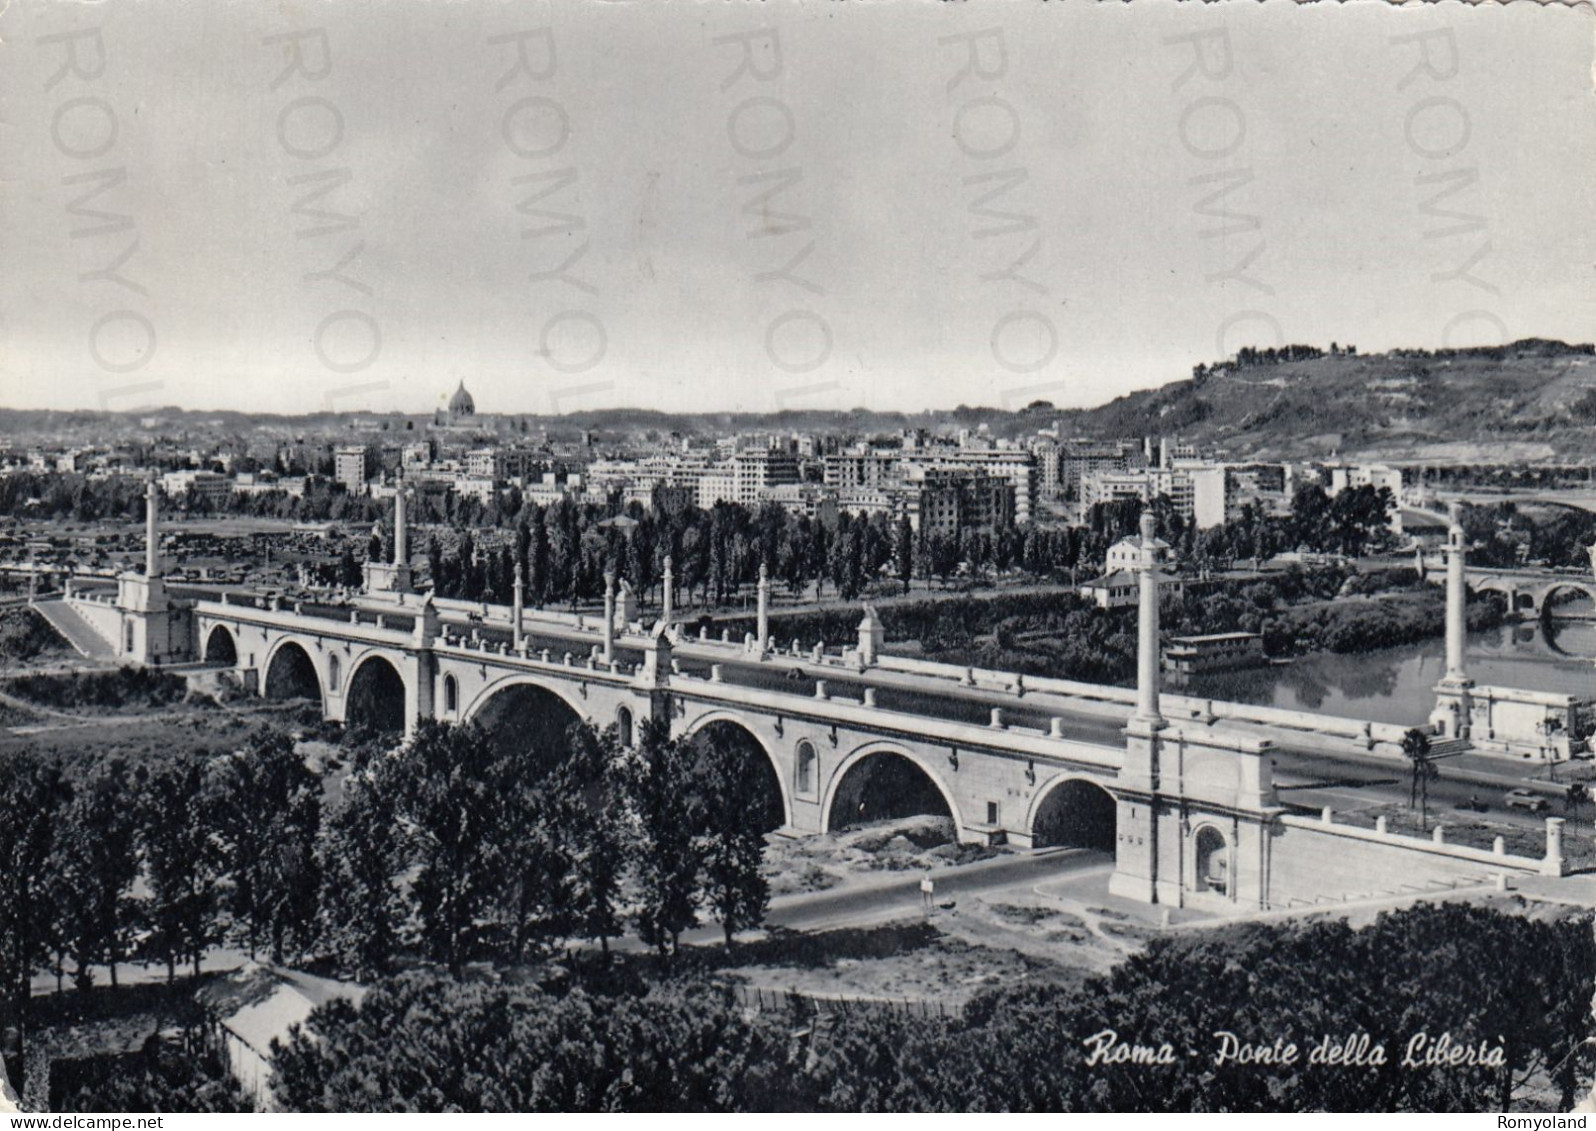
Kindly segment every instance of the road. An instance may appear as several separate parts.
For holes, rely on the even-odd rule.
[[[920,885],[924,872],[901,872],[884,881],[774,898],[765,917],[765,926],[807,931],[831,929],[890,921],[919,913],[923,906]],[[1058,849],[1023,855],[1004,855],[991,860],[933,870],[934,898],[939,905],[1006,888],[1023,887],[1097,870],[1105,873],[1113,869],[1112,853],[1075,849]],[[705,925],[683,936],[683,943],[710,944],[724,939],[719,927]]]

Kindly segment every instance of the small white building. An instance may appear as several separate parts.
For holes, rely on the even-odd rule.
[[[272,1076],[271,1045],[274,1040],[287,1043],[292,1026],[302,1026],[316,1008],[339,997],[360,1005],[367,988],[290,970],[251,964],[201,991],[200,999],[212,1018],[214,1038],[231,1075],[258,1111],[272,1110],[271,1080]]]
[[[1140,564],[1142,551],[1140,536],[1128,536],[1117,541],[1111,545],[1106,553],[1104,567],[1106,573],[1131,569]],[[1173,551],[1170,544],[1160,539],[1154,539],[1154,549],[1157,563],[1166,566],[1173,563]]]
[[[1110,609],[1134,606],[1138,603],[1139,578],[1136,573],[1123,569],[1108,573],[1104,576],[1082,584],[1079,589],[1081,596],[1096,603],[1100,608]]]

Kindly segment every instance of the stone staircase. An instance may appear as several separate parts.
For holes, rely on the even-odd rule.
[[[115,660],[114,648],[94,628],[62,599],[37,601],[33,607],[77,652],[87,658],[106,661]]]
[[[1440,758],[1449,757],[1466,753],[1472,749],[1471,743],[1467,739],[1455,738],[1432,738],[1430,745],[1429,754],[1431,758]]]

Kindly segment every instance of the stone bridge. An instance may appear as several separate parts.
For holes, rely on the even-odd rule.
[[[1467,576],[1469,588],[1476,592],[1496,592],[1504,594],[1510,612],[1531,617],[1558,615],[1558,608],[1567,598],[1582,596],[1589,601],[1591,610],[1596,610],[1596,584],[1575,575],[1536,571],[1506,571],[1470,569]]]
[[[167,583],[152,548],[143,573],[119,577],[116,593],[69,585],[64,606],[129,662],[204,662],[264,697],[315,700],[326,719],[410,734],[421,719],[477,723],[533,758],[559,758],[565,729],[574,722],[609,728],[630,748],[647,718],[683,739],[712,733],[743,748],[763,791],[767,826],[795,835],[824,833],[883,817],[943,812],[963,842],[1098,848],[1115,853],[1112,891],[1131,898],[1232,912],[1276,907],[1319,895],[1313,876],[1328,851],[1347,863],[1347,883],[1380,873],[1442,880],[1563,869],[1553,829],[1544,860],[1485,854],[1361,830],[1305,826],[1278,803],[1270,767],[1282,736],[1396,756],[1405,728],[1163,694],[1159,672],[1159,564],[1149,516],[1143,520],[1137,686],[1131,690],[930,663],[884,654],[882,623],[867,605],[856,640],[839,649],[777,642],[769,635],[769,580],[760,576],[758,630],[739,641],[684,636],[672,621],[667,559],[664,615],[650,627],[610,577],[602,616],[523,609],[519,586],[509,608],[446,600],[415,592],[408,572],[401,490],[396,507],[394,563],[371,563],[359,595],[294,602],[272,595]],[[1471,708],[1458,650],[1451,695],[1465,721]],[[1461,585],[1451,585],[1448,626],[1461,622]],[[157,544],[152,484],[148,541]]]
[[[1121,727],[1107,720],[1072,738],[1026,711],[1019,723],[1003,721],[1003,708],[983,708],[974,693],[952,718],[904,710],[919,699],[894,687],[889,672],[873,685],[857,650],[840,654],[811,650],[796,656],[724,641],[688,640],[662,626],[648,632],[635,622],[607,635],[591,619],[524,613],[519,641],[501,623],[503,610],[476,613],[412,599],[378,609],[362,603],[337,619],[325,612],[202,598],[191,607],[202,659],[234,669],[245,686],[265,696],[316,699],[328,720],[410,730],[417,719],[538,727],[557,733],[573,722],[616,728],[623,744],[634,743],[642,719],[656,719],[682,738],[711,729],[731,732],[769,767],[764,777],[780,800],[781,825],[793,833],[825,832],[851,822],[858,813],[890,808],[892,799],[867,796],[872,786],[894,788],[922,777],[936,792],[963,840],[1031,845],[1059,837],[1057,807],[1096,807],[1100,829],[1112,827],[1112,789],[1124,755]],[[962,685],[963,670],[949,668],[948,683]]]

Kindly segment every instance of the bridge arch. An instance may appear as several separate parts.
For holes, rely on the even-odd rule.
[[[276,642],[268,652],[262,670],[264,674],[261,684],[263,697],[271,699],[311,698],[321,704],[325,715],[326,700],[320,670],[313,657],[313,647],[298,638],[284,637]]]
[[[1034,848],[1062,846],[1114,851],[1117,827],[1117,801],[1101,780],[1085,775],[1067,773],[1057,777],[1046,784],[1033,801],[1027,823]]]
[[[236,638],[232,630],[225,625],[215,624],[206,636],[201,659],[208,663],[220,663],[235,667],[239,659]]]
[[[1596,613],[1596,588],[1579,582],[1569,581],[1549,584],[1540,595],[1540,613],[1543,617],[1556,618],[1558,605],[1568,605],[1570,596],[1583,606],[1577,610],[1577,615],[1586,616]]]
[[[761,738],[734,712],[717,710],[709,712],[695,719],[682,733],[683,741],[689,741],[704,735],[718,732],[733,735],[751,751],[758,750],[758,755],[753,772],[758,774],[760,766],[766,770],[764,788],[767,799],[767,831],[791,823],[792,806],[790,788],[780,762]]]
[[[955,838],[965,825],[956,800],[939,773],[925,758],[907,746],[888,741],[874,741],[854,749],[834,767],[827,781],[821,808],[821,833],[839,831],[854,823],[862,810],[867,820],[890,816],[906,816],[910,813],[894,813],[889,810],[905,808],[907,803],[922,802],[929,799],[925,794],[900,799],[900,804],[880,806],[878,789],[876,806],[865,796],[871,784],[879,784],[880,773],[872,774],[872,767],[890,776],[903,776],[906,766],[914,771],[940,796],[943,808],[954,824]],[[876,816],[869,816],[879,806],[887,810]]]
[[[560,681],[544,681],[522,674],[508,674],[485,685],[469,700],[461,714],[461,722],[476,721],[491,700],[502,693],[521,687],[544,693],[558,700],[581,721],[592,723],[586,704],[571,692],[560,685]]]
[[[345,725],[350,726],[367,726],[382,732],[403,732],[406,728],[406,717],[408,694],[403,675],[393,661],[381,651],[369,650],[354,658],[349,667],[349,677],[343,694]],[[329,677],[336,671],[335,657],[329,657]]]
[[[476,723],[488,731],[499,748],[528,759],[535,766],[535,777],[544,774],[560,759],[565,749],[566,733],[572,725],[595,725],[584,702],[572,696],[555,681],[546,683],[522,674],[510,674],[488,684],[473,697],[458,716],[462,724]]]

